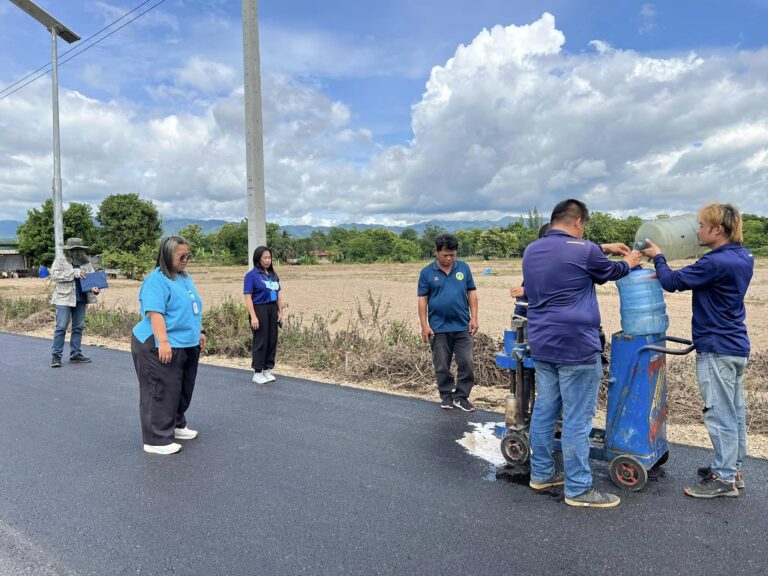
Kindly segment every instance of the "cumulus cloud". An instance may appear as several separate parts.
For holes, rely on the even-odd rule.
[[[528,212],[533,206],[545,212],[566,196],[584,198],[592,209],[640,216],[693,210],[706,199],[734,201],[747,211],[763,213],[768,170],[767,50],[649,55],[618,49],[597,38],[586,53],[564,52],[565,34],[556,27],[554,16],[546,14],[528,25],[497,26],[480,32],[469,44],[458,46],[452,58],[432,69],[421,98],[412,106],[412,139],[390,147],[377,143],[376,133],[355,121],[355,112],[346,103],[329,97],[322,84],[286,74],[263,73],[263,122],[268,220],[281,222],[336,223],[349,221],[412,222],[435,217],[487,218]],[[239,218],[245,217],[245,167],[243,89],[234,79],[234,72],[216,61],[191,58],[162,78],[167,91],[187,91],[198,99],[197,106],[173,112],[155,111],[151,115],[126,100],[101,100],[63,88],[61,94],[62,126],[62,165],[65,200],[97,203],[111,193],[136,192],[155,201],[164,216]],[[0,127],[14,138],[0,138],[0,210],[3,218],[23,218],[24,210],[38,206],[50,193],[50,91],[43,83],[0,102]]]
[[[689,54],[655,57],[615,49],[602,42],[595,42],[596,53],[570,55],[561,51],[565,40],[550,14],[527,26],[498,26],[480,33],[469,46],[460,46],[451,60],[433,69],[422,98],[413,108],[414,141],[399,156],[394,183],[398,193],[389,197],[389,211],[401,215],[406,212],[448,215],[468,208],[518,213],[535,205],[545,210],[566,196],[584,197],[598,209],[641,214],[694,209],[703,198],[729,198],[751,211],[764,212],[760,199],[766,184],[765,156],[768,116],[761,103],[768,95],[768,87],[760,78],[768,61],[768,51],[734,52],[706,57]]]

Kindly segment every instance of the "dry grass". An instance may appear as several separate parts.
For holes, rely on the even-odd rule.
[[[278,355],[278,367],[287,366],[301,376],[433,399],[437,398],[430,349],[420,341],[416,316],[415,280],[422,264],[384,264],[359,266],[339,265],[304,267],[283,267],[280,271],[286,293],[286,311]],[[501,411],[510,375],[496,368],[495,359],[512,307],[508,294],[509,287],[519,281],[519,261],[472,263],[479,291],[481,331],[475,339],[476,386],[472,399],[482,408]],[[206,302],[205,324],[209,331],[207,362],[244,367],[249,366],[251,336],[240,294],[244,268],[197,268],[190,270]],[[757,438],[768,433],[768,309],[768,260],[759,259],[747,299],[748,325],[754,349],[745,379],[745,396],[749,433]],[[34,279],[0,281],[0,329],[49,336],[54,324],[54,312],[47,302],[50,286]],[[668,358],[668,399],[671,439],[677,441],[702,436],[702,407],[696,379],[693,356]],[[114,279],[99,305],[89,307],[86,339],[103,337],[99,344],[120,348],[128,341],[126,336],[136,319],[138,282]],[[690,294],[666,295],[671,335],[690,337]],[[598,288],[604,325],[608,334],[619,330],[618,297],[613,284]],[[484,277],[480,271],[489,266],[494,269],[492,274]]]
[[[696,376],[695,359],[693,355],[683,357],[675,358],[667,363],[667,400],[670,419],[676,423],[683,424],[703,422],[702,405]],[[750,355],[749,364],[744,376],[744,391],[748,432],[768,435],[768,352],[759,352]]]

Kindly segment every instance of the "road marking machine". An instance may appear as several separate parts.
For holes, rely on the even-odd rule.
[[[637,269],[617,282],[621,301],[621,318],[622,330],[612,335],[611,341],[605,429],[593,428],[590,435],[590,458],[610,462],[610,479],[620,488],[632,491],[641,490],[648,481],[648,471],[664,464],[670,455],[666,434],[667,409],[666,400],[666,355],[686,355],[695,348],[690,340],[666,335],[668,320],[661,287],[651,270]],[[510,393],[505,400],[505,424],[496,428],[496,433],[501,439],[501,451],[508,464],[522,467],[528,465],[531,450],[528,433],[536,398],[535,369],[527,337],[527,318],[513,314],[511,329],[505,330],[503,351],[496,353],[496,366],[510,371]],[[556,450],[561,450],[559,425],[555,445]],[[684,348],[667,348],[667,342],[682,344]]]

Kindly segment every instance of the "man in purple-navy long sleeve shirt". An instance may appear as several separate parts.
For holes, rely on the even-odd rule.
[[[704,405],[704,418],[715,452],[711,465],[699,468],[698,473],[704,479],[697,485],[685,488],[685,494],[696,498],[737,497],[744,484],[742,467],[747,451],[743,379],[750,351],[750,343],[745,322],[746,314],[744,299],[753,274],[754,260],[752,254],[742,246],[742,220],[738,209],[729,204],[712,203],[704,206],[698,213],[699,227],[697,234],[699,245],[710,247],[710,251],[693,264],[676,271],[670,269],[660,248],[648,239],[643,254],[653,259],[657,276],[663,288],[670,292],[692,290],[692,335],[697,354],[697,376]]]
[[[585,203],[571,199],[561,202],[554,208],[551,219],[552,228],[546,235],[528,246],[523,257],[523,276],[528,304],[528,338],[536,369],[537,397],[530,427],[531,459],[531,487],[536,490],[564,484],[565,501],[568,505],[606,508],[618,505],[621,501],[616,495],[599,493],[592,486],[592,477],[589,465],[589,437],[596,408],[597,395],[602,369],[600,358],[601,346],[599,336],[600,316],[594,284],[622,278],[641,261],[640,252],[631,252],[624,244],[607,244],[602,247],[582,239],[589,214]],[[552,456],[555,426],[562,411],[563,419],[562,437],[564,475],[556,472]],[[610,261],[602,251],[625,256],[623,261]]]

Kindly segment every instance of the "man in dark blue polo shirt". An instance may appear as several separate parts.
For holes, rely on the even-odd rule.
[[[564,484],[565,501],[568,505],[606,508],[618,505],[620,500],[616,495],[599,493],[592,486],[592,478],[589,462],[589,436],[596,407],[601,371],[600,314],[594,285],[621,278],[640,262],[641,255],[622,244],[606,244],[601,247],[591,242],[582,240],[589,213],[585,203],[570,198],[557,204],[552,213],[550,231],[526,248],[523,258],[523,275],[528,303],[528,334],[531,354],[535,362],[537,394],[530,430],[531,456],[531,488],[538,490]],[[565,474],[557,472],[552,455],[556,424],[562,412],[563,423],[561,439]],[[623,261],[610,261],[603,252],[624,255]]]
[[[458,241],[455,236],[444,234],[435,239],[436,259],[421,271],[418,284],[418,309],[423,342],[431,344],[438,390],[441,398],[441,408],[451,410],[454,406],[466,412],[474,412],[475,408],[468,399],[474,383],[473,356],[473,335],[478,331],[478,300],[471,270],[465,262],[457,260]],[[450,369],[453,356],[457,363],[457,375],[455,381]]]
[[[743,376],[750,352],[750,343],[745,322],[746,314],[744,299],[753,274],[754,258],[742,245],[742,220],[738,209],[729,204],[709,203],[698,212],[699,228],[697,235],[699,245],[710,247],[710,251],[693,264],[676,271],[670,269],[660,248],[649,240],[643,254],[653,259],[657,276],[663,288],[669,292],[692,290],[692,337],[696,350],[697,377],[704,406],[704,421],[714,448],[714,458],[710,466],[698,468],[703,479],[699,484],[683,489],[687,495],[698,498],[737,497],[744,481],[741,468],[747,453]]]

